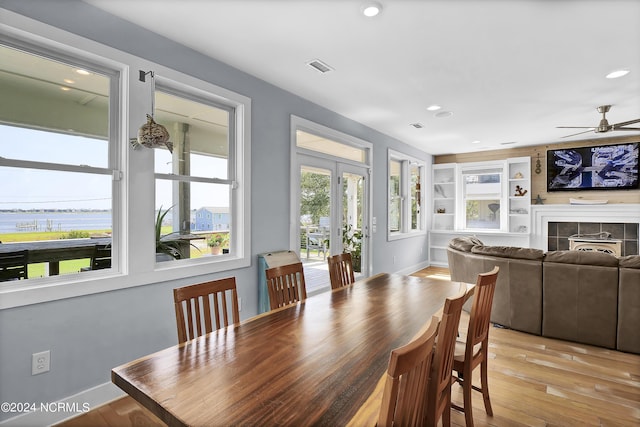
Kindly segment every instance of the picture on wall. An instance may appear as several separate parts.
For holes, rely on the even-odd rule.
[[[639,142],[565,149],[547,150],[547,191],[576,190],[638,189],[639,155]]]

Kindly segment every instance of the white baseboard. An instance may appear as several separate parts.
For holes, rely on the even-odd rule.
[[[397,271],[395,272],[398,274],[409,275],[415,272],[425,268],[429,266],[431,264],[427,261],[425,261],[410,267]]]
[[[125,395],[123,391],[110,382],[107,382],[56,402],[43,403],[42,407],[37,407],[35,411],[22,414],[0,422],[0,426],[5,427],[41,427],[59,423],[63,421],[74,417]]]

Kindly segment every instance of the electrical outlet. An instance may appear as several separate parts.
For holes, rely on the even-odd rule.
[[[50,350],[32,354],[32,375],[35,375],[47,372],[50,370]]]

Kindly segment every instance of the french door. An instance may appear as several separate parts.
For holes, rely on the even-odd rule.
[[[321,157],[297,154],[298,188],[296,211],[295,217],[299,219],[299,226],[295,228],[295,241],[299,243],[299,254],[304,266],[308,292],[325,290],[330,287],[326,257],[347,251],[352,253],[356,275],[363,277],[369,276],[369,197],[368,168]]]

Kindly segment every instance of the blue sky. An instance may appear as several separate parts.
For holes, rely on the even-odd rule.
[[[5,184],[0,187],[0,209],[37,209],[42,208],[65,209],[69,208],[84,209],[111,209],[111,175],[83,174],[8,167],[0,167],[0,182]],[[83,137],[0,125],[0,157],[15,159],[100,167],[107,167],[107,154],[108,146],[107,141]],[[195,209],[204,206],[228,206],[228,193],[226,185],[192,184],[191,207]],[[191,156],[191,174],[201,176],[212,176],[212,170],[217,171],[216,175],[226,174],[226,160],[205,156]],[[156,208],[172,206],[171,184],[158,184]],[[170,163],[171,157],[167,150],[156,150],[156,163],[160,165]]]

